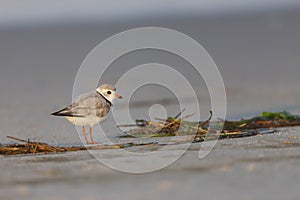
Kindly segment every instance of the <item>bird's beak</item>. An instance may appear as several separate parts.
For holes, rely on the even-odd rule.
[[[115,94],[115,98],[123,99],[122,98],[122,96],[116,93]]]

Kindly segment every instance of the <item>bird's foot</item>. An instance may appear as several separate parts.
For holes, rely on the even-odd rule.
[[[87,144],[101,144],[99,142],[91,141],[92,142],[87,142]]]

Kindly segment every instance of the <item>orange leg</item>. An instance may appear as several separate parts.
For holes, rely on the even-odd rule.
[[[85,128],[86,127],[82,126],[82,133],[87,144],[89,143],[85,132]]]
[[[92,127],[89,127],[89,131],[91,144],[95,144],[94,140],[93,139],[92,131]]]

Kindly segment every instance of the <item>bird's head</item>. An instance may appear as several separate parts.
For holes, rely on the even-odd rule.
[[[104,84],[102,85],[96,89],[97,91],[98,92],[109,101],[111,102],[115,99],[117,98],[122,99],[122,95],[121,97],[120,95],[116,93],[116,88],[108,84]]]

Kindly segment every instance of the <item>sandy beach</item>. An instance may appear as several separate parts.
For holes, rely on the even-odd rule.
[[[87,54],[100,42],[112,35],[131,28],[147,26],[154,26],[174,29],[183,32],[202,44],[217,64],[225,83],[227,95],[227,119],[237,119],[251,117],[263,111],[279,111],[286,110],[294,114],[300,114],[300,70],[299,9],[295,8],[290,10],[207,17],[191,16],[176,18],[154,18],[123,23],[94,23],[19,27],[0,27],[0,143],[7,144],[13,142],[5,137],[9,135],[25,139],[39,140],[54,145],[82,145],[80,138],[74,127],[65,120],[54,118],[49,114],[70,103],[72,99],[73,82],[80,65]],[[193,144],[181,158],[170,166],[156,172],[136,175],[119,172],[109,168],[95,160],[87,151],[83,151],[46,155],[0,156],[0,199],[142,199],[181,199],[185,198],[194,199],[299,199],[300,131],[299,126],[280,129],[273,134],[236,139],[220,140],[209,155],[203,159],[198,160],[198,153],[201,143]],[[203,110],[202,119],[207,118],[210,102],[205,83],[182,62],[171,55],[160,56],[159,52],[150,52],[151,58],[147,57],[147,52],[137,52],[137,54],[119,60],[113,64],[101,81],[112,83],[133,66],[147,62],[162,62],[172,66],[185,74],[194,85]],[[110,116],[103,124],[103,128],[113,141],[129,141],[116,137],[122,134]],[[136,117],[149,108],[148,104],[143,107],[143,102],[140,102],[131,108]],[[98,150],[103,155],[109,157],[115,150]],[[169,105],[171,117],[178,113],[178,109],[172,109],[174,105]],[[120,101],[115,105],[121,109],[125,106]],[[162,142],[163,138],[155,138],[150,141]],[[168,157],[173,153],[166,151],[162,156]],[[138,147],[130,147],[132,151],[139,151]],[[125,159],[121,155],[111,159]],[[95,140],[102,140],[96,135]],[[150,95],[143,98],[151,99]]]
[[[111,169],[98,162],[86,151],[48,155],[16,156],[1,158],[0,165],[1,172],[0,193],[1,199],[52,199],[140,199],[166,198],[179,199],[187,197],[194,199],[204,198],[209,199],[297,199],[299,195],[298,186],[300,172],[298,167],[299,163],[300,128],[291,128],[279,129],[276,134],[237,139],[220,140],[210,154],[204,159],[198,159],[198,152],[200,148],[200,143],[192,145],[189,149],[180,159],[170,166],[156,172],[136,175],[119,172]],[[100,150],[102,155],[111,156],[114,150]],[[172,151],[166,152],[161,156],[172,156]],[[122,159],[122,154],[111,158],[114,159]]]

